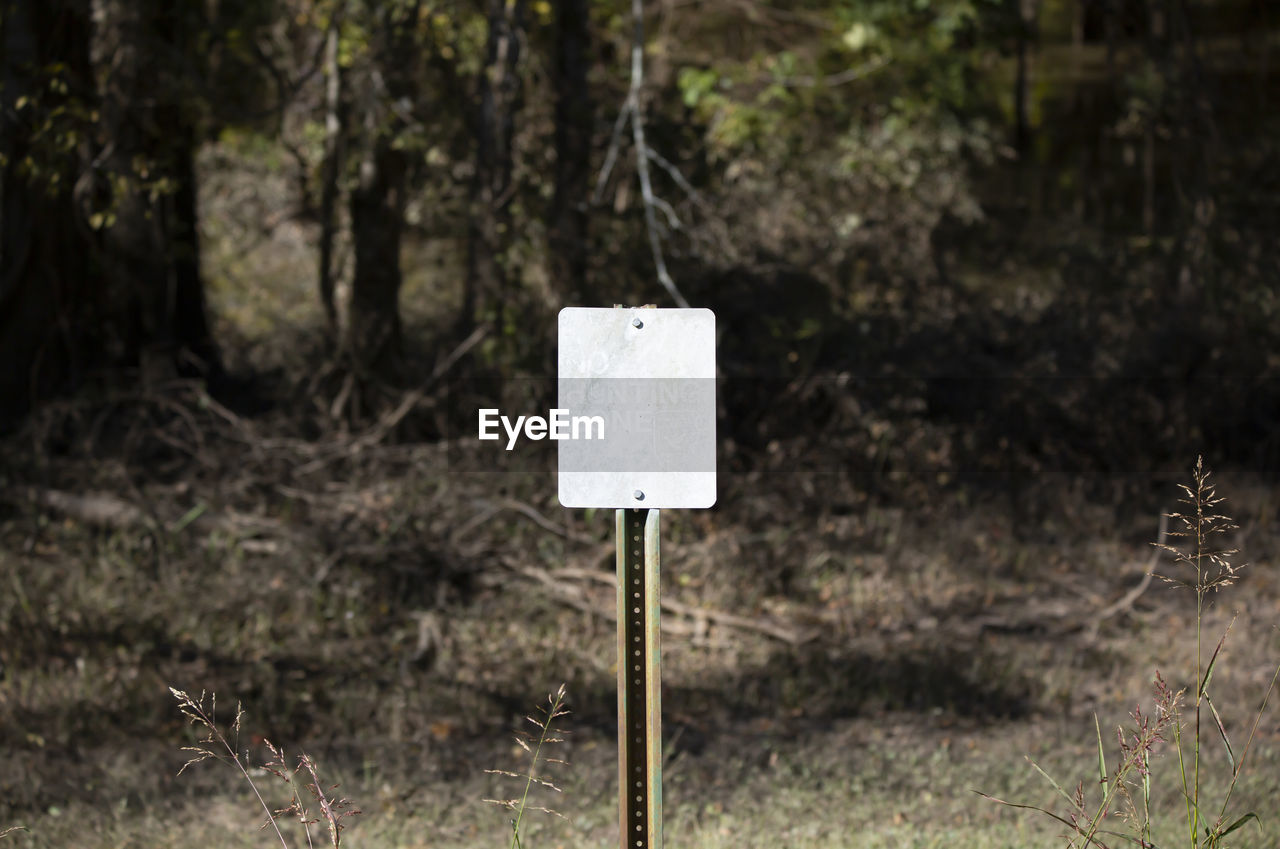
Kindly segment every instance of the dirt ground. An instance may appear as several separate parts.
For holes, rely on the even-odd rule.
[[[267,761],[266,738],[293,754],[305,751],[362,813],[345,821],[347,846],[499,846],[510,839],[509,813],[482,800],[511,797],[521,788],[485,769],[519,770],[525,756],[511,735],[561,682],[570,694],[559,766],[549,767],[563,793],[541,791],[536,802],[565,816],[527,815],[523,846],[616,845],[612,515],[560,509],[550,473],[476,474],[465,446],[391,438],[376,427],[302,437],[290,414],[236,412],[185,383],[60,401],[3,442],[4,504],[0,511],[0,829],[13,847],[270,845],[248,783],[230,766],[206,761],[176,776],[194,736],[168,688],[216,694],[219,722],[229,727],[238,700],[245,712],[237,745],[252,765]],[[1167,481],[1091,480],[1051,474],[1017,488],[969,485],[867,489],[848,477],[730,466],[715,509],[663,514],[663,673],[666,839],[669,846],[1064,846],[1056,823],[976,796],[1052,806],[1057,793],[1024,758],[1029,755],[1065,787],[1096,792],[1096,714],[1113,768],[1119,756],[1114,731],[1138,704],[1151,713],[1151,681],[1157,669],[1176,688],[1195,681],[1195,594],[1142,576],[1174,568],[1150,546],[1194,459]],[[1239,527],[1228,541],[1247,565],[1235,585],[1209,596],[1204,655],[1234,620],[1211,690],[1238,756],[1280,657],[1280,527],[1275,488],[1244,469],[1225,468],[1214,477]],[[1280,846],[1280,723],[1273,699],[1257,727],[1230,810],[1263,818],[1233,835],[1241,846]],[[1156,831],[1172,839],[1181,820],[1176,757],[1167,743],[1154,760]],[[1216,733],[1204,733],[1206,798],[1220,799],[1231,769]],[[259,769],[251,773],[273,805],[284,805],[276,779]]]

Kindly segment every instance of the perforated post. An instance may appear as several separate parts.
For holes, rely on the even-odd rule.
[[[618,595],[618,696],[620,807],[620,849],[660,849],[662,844],[659,545],[659,510],[618,509],[616,513]]]

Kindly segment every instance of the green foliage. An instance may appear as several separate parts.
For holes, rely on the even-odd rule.
[[[999,49],[998,4],[984,0],[926,3],[868,0],[852,3],[806,4],[804,10],[776,18],[781,32],[761,25],[747,30],[750,39],[734,57],[726,51],[707,52],[702,62],[681,62],[675,81],[680,100],[700,132],[707,160],[722,169],[718,191],[774,207],[781,232],[782,240],[744,236],[782,253],[793,249],[804,233],[823,232],[822,240],[836,246],[824,262],[877,245],[887,248],[880,259],[903,271],[922,272],[929,236],[943,215],[970,222],[981,216],[968,174],[972,163],[991,161],[996,95],[985,69]],[[805,198],[804,207],[785,205],[776,187],[782,178]],[[723,6],[710,15],[735,16],[735,8]],[[680,53],[698,53],[692,41]]]
[[[25,141],[25,153],[13,165],[18,176],[51,195],[60,194],[71,190],[81,150],[92,139],[94,125],[100,116],[91,98],[83,91],[75,90],[69,66],[64,62],[53,62],[37,68],[27,69],[26,93],[15,97],[13,103],[13,119]],[[9,165],[0,149],[0,168]]]

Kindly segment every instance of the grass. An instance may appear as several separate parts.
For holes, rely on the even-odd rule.
[[[301,826],[308,846],[314,846],[311,826],[323,822],[330,846],[339,849],[345,818],[360,814],[346,799],[330,796],[337,785],[325,787],[319,778],[315,761],[304,753],[290,766],[284,752],[264,737],[262,743],[270,754],[270,760],[256,768],[249,762],[247,752],[243,756],[239,741],[243,711],[238,704],[228,738],[216,722],[216,695],[194,697],[171,686],[170,691],[189,724],[199,729],[200,736],[194,745],[183,747],[190,757],[179,771],[179,775],[192,766],[207,760],[215,760],[233,767],[245,781],[267,818],[260,829],[270,828],[285,849],[289,846],[278,822],[282,819],[294,819]],[[285,785],[289,792],[283,807],[271,808],[252,772],[273,776]]]
[[[305,430],[295,410],[275,409],[243,421],[223,418],[193,386],[173,386],[159,400],[106,393],[44,408],[18,438],[0,444],[5,483],[111,493],[155,512],[147,528],[107,528],[20,504],[0,516],[0,827],[27,826],[5,837],[6,847],[263,846],[261,806],[245,786],[212,769],[177,775],[183,730],[168,684],[228,694],[248,706],[260,736],[306,750],[364,811],[349,827],[351,846],[442,848],[509,845],[512,827],[480,800],[522,795],[485,769],[528,754],[506,741],[544,677],[566,681],[575,701],[559,818],[522,818],[524,846],[611,846],[616,840],[611,516],[560,510],[545,477],[465,475],[435,446],[392,440],[347,451],[358,435]],[[1176,639],[1197,620],[1178,592],[1157,584],[1091,636],[1082,623],[1137,583],[1163,493],[1144,478],[1087,482],[1048,470],[1010,497],[962,477],[941,489],[911,481],[870,494],[849,478],[778,474],[766,480],[728,472],[716,510],[664,516],[664,595],[682,608],[664,613],[665,803],[669,846],[1061,846],[1060,830],[980,803],[970,786],[1010,799],[1042,799],[1040,779],[1020,758],[1027,751],[1053,776],[1096,772],[1095,712],[1103,729],[1121,722],[1158,667],[1175,690],[1196,691],[1196,646]],[[1211,696],[1234,743],[1274,669],[1280,586],[1271,568],[1280,549],[1273,482],[1236,470],[1228,480],[1252,567],[1201,611],[1204,634],[1218,635],[1241,612],[1213,675]],[[1231,797],[1236,810],[1265,812],[1280,793],[1280,736],[1264,721]],[[1163,824],[1186,807],[1178,794],[1152,794],[1153,842],[1168,844]],[[1222,799],[1224,751],[1201,752],[1202,797]],[[1271,822],[1232,833],[1244,847],[1275,845]],[[1169,787],[1171,759],[1153,759],[1153,786]],[[715,617],[719,612],[775,626],[773,635]],[[254,765],[271,762],[271,752],[250,736]]]
[[[978,803],[966,788],[973,782],[1016,794],[1039,789],[1018,752],[1038,750],[1037,739],[1052,733],[1061,752],[1043,759],[1048,769],[1072,770],[1088,762],[1088,746],[1064,747],[1081,723],[1019,724],[987,732],[954,732],[948,745],[907,716],[882,720],[885,740],[854,746],[856,729],[843,728],[817,739],[774,745],[780,756],[772,768],[757,759],[735,761],[721,752],[688,762],[667,781],[667,845],[674,847],[800,847],[937,847],[959,845],[976,849],[1062,847],[1058,829]],[[185,801],[121,811],[106,807],[69,806],[59,817],[41,816],[15,846],[153,846],[159,849],[192,845],[268,847],[248,794],[236,792],[234,780],[211,771],[200,795],[184,793]],[[430,781],[416,784],[411,776],[401,777],[393,788],[345,774],[336,776],[364,811],[345,835],[350,846],[459,848],[509,845],[512,828],[480,799],[501,784],[479,770],[456,782]],[[612,741],[602,738],[578,754],[563,786],[565,819],[530,819],[525,846],[616,848],[616,799]],[[1273,778],[1269,786],[1257,781],[1243,789],[1263,803],[1279,790]],[[1238,845],[1260,848],[1274,845],[1273,836],[1254,833]],[[1256,766],[1276,776],[1280,763],[1274,747]],[[1178,812],[1173,799],[1157,800],[1160,811]],[[822,747],[843,751],[840,762]],[[884,755],[889,744],[897,751],[891,760]]]
[[[470,589],[442,580],[446,604],[426,659],[416,660],[420,620],[407,614],[439,603],[396,576],[396,560],[362,561],[363,532],[387,537],[388,550],[409,550],[417,534],[447,540],[464,483],[451,481],[448,500],[409,477],[377,476],[372,468],[328,501],[293,503],[293,510],[350,516],[342,551],[356,550],[318,576],[330,555],[288,545],[277,553],[245,551],[236,540],[182,533],[158,540],[52,520],[36,526],[12,517],[4,527],[6,574],[23,591],[0,596],[8,677],[0,687],[0,744],[5,749],[1,822],[29,827],[5,838],[13,846],[262,846],[256,799],[213,770],[176,775],[170,681],[198,681],[242,697],[269,738],[300,741],[364,811],[350,831],[358,845],[455,847],[510,844],[513,830],[480,800],[510,796],[509,779],[484,770],[527,753],[502,742],[539,670],[564,673],[575,693],[575,734],[565,742],[564,821],[522,820],[523,846],[610,846],[616,837],[611,623],[478,556]],[[1051,542],[1014,536],[1009,519],[991,504],[955,504],[930,520],[888,507],[820,520],[815,538],[755,536],[740,527],[675,516],[666,554],[670,596],[692,607],[750,612],[790,624],[819,623],[827,638],[791,647],[765,635],[668,614],[664,669],[668,763],[664,766],[668,844],[682,846],[1062,846],[1059,831],[981,805],[967,793],[974,785],[1005,798],[1035,798],[1037,777],[1020,759],[1028,751],[1051,775],[1076,774],[1097,757],[1096,745],[1068,744],[1119,715],[1157,663],[1177,689],[1192,687],[1172,670],[1195,669],[1194,650],[1171,639],[1193,623],[1191,612],[1157,584],[1126,617],[1109,622],[1091,644],[1028,627],[1013,614],[1042,599],[1062,599],[1064,579],[1118,598],[1135,576],[1113,564],[1141,561],[1141,529],[1084,500],[1065,500],[1080,535]],[[1213,696],[1228,729],[1247,727],[1241,698],[1265,685],[1280,587],[1252,569],[1202,612],[1209,634],[1227,627],[1226,606],[1240,607],[1230,661],[1214,665]],[[597,542],[575,544],[528,521],[479,526],[487,550],[521,553],[541,568],[593,567],[593,545],[608,546],[608,523],[572,516],[570,530]],[[1280,755],[1272,725],[1262,723],[1232,799],[1260,813],[1280,789]],[[1203,752],[1204,792],[1221,799],[1224,752]],[[611,587],[565,579],[582,600],[609,608]],[[786,592],[769,586],[770,561],[800,563]],[[1271,846],[1271,827],[1235,832],[1241,846]],[[1163,822],[1179,810],[1181,799],[1156,793],[1152,813]],[[1264,526],[1249,539],[1254,563],[1273,556]],[[1008,619],[974,633],[969,623],[995,609]],[[1154,759],[1155,786],[1167,786],[1171,759]],[[529,493],[513,487],[508,493],[556,516]],[[1082,614],[1100,605],[1081,594],[1071,601]],[[207,490],[203,499],[225,511],[226,500]],[[271,760],[258,741],[256,763]]]
[[[548,789],[557,793],[562,792],[560,787],[546,777],[546,768],[552,764],[567,765],[566,761],[545,755],[544,750],[564,742],[564,738],[554,736],[553,727],[557,720],[567,715],[569,711],[565,708],[566,692],[564,684],[547,698],[547,707],[540,709],[540,717],[525,717],[537,730],[536,736],[522,730],[514,737],[518,745],[529,758],[529,764],[525,773],[519,773],[497,769],[485,770],[490,774],[504,776],[523,781],[522,793],[519,798],[483,800],[512,812],[510,849],[523,849],[522,828],[526,812],[535,811],[563,818],[563,814],[553,809],[532,804],[530,794],[535,787]]]
[[[264,737],[261,741],[271,758],[259,767],[251,764],[247,748],[241,748],[240,739],[244,714],[240,704],[226,734],[216,720],[216,696],[203,694],[196,698],[171,686],[170,691],[189,724],[199,730],[196,743],[182,748],[191,756],[179,771],[179,776],[190,767],[211,759],[235,768],[266,817],[259,830],[270,829],[284,849],[290,846],[279,823],[284,819],[298,822],[308,848],[315,845],[311,825],[322,824],[330,846],[339,849],[346,818],[362,814],[346,799],[331,796],[337,785],[324,786],[319,777],[316,762],[304,752],[291,767],[283,751]],[[563,818],[559,811],[533,803],[530,792],[539,787],[560,793],[560,788],[546,777],[550,765],[567,765],[567,761],[551,757],[547,750],[566,741],[552,729],[568,713],[564,684],[547,698],[547,706],[539,708],[540,716],[525,718],[538,729],[536,736],[520,730],[514,739],[530,760],[524,773],[490,768],[484,772],[524,781],[519,798],[483,800],[512,812],[510,849],[523,849],[528,829],[523,827],[526,812],[539,812]],[[272,808],[255,776],[273,775],[289,790],[282,807]]]
[[[1280,674],[1280,664],[1272,674],[1239,755],[1209,688],[1235,618],[1227,625],[1211,654],[1206,658],[1204,636],[1208,597],[1236,582],[1240,568],[1233,560],[1239,550],[1221,546],[1221,538],[1239,528],[1229,516],[1216,512],[1223,502],[1199,457],[1192,473],[1191,485],[1181,485],[1186,511],[1168,514],[1180,527],[1170,535],[1187,541],[1182,546],[1159,541],[1154,544],[1173,559],[1172,569],[1158,576],[1168,583],[1191,591],[1195,596],[1194,635],[1195,678],[1189,718],[1183,714],[1187,691],[1171,689],[1159,672],[1155,673],[1153,708],[1145,715],[1140,705],[1133,710],[1129,728],[1116,728],[1120,762],[1109,772],[1103,737],[1096,715],[1097,775],[1089,790],[1082,779],[1070,793],[1034,760],[1030,763],[1062,799],[1054,809],[1037,804],[1016,803],[980,794],[1005,806],[1036,812],[1066,828],[1066,846],[1107,848],[1118,840],[1147,849],[1178,844],[1194,849],[1226,846],[1234,834],[1252,823],[1261,828],[1262,822],[1256,810],[1236,811],[1230,806],[1254,748],[1255,740]],[[1157,819],[1152,810],[1154,751],[1171,739],[1178,773],[1165,779],[1176,788],[1186,814],[1183,834],[1156,842],[1153,836]],[[1227,779],[1215,805],[1206,792],[1205,749],[1214,737],[1221,742],[1227,761]],[[1118,820],[1127,832],[1115,831]]]

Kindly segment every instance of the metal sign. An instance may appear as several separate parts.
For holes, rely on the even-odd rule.
[[[559,500],[565,507],[629,508],[705,508],[714,505],[716,495],[715,416],[715,316],[707,309],[600,308],[566,308],[559,315],[558,404],[563,433],[558,442]]]
[[[617,560],[617,652],[620,849],[662,849],[661,729],[659,507],[710,507],[715,502],[715,318],[709,309],[567,308],[559,315],[558,405],[550,416],[559,444],[559,501],[566,507],[611,507],[616,508]]]

